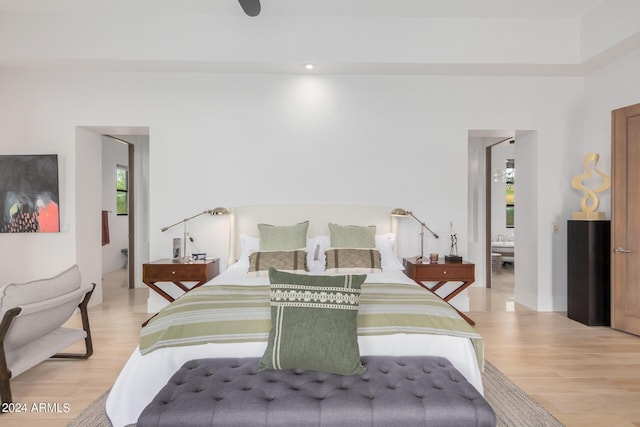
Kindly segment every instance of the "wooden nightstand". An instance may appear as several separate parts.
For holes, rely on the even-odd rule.
[[[174,284],[185,292],[187,292],[202,285],[219,274],[219,259],[202,260],[196,261],[189,263],[172,263],[171,259],[163,259],[143,264],[143,282],[153,290],[171,303],[175,300],[173,297],[156,285],[157,282],[169,282]],[[198,282],[190,287],[186,286],[183,282]]]
[[[423,263],[418,261],[414,258],[405,258],[403,262],[407,276],[414,280],[418,284],[434,293],[449,281],[460,282],[462,284],[441,299],[448,302],[472,284],[475,280],[475,264],[466,262],[460,263],[446,263],[442,260],[437,263]],[[472,325],[476,324],[470,318],[456,309],[461,316]],[[433,287],[429,288],[423,282],[437,282]]]

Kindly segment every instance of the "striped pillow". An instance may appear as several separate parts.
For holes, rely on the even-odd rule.
[[[269,273],[270,283],[271,327],[267,347],[259,363],[259,370],[271,369],[275,370],[298,369],[320,371],[348,375],[363,373],[366,369],[361,365],[357,334],[357,320],[360,292],[367,275],[348,275],[332,276],[292,274],[271,269]]]
[[[379,250],[375,249],[361,249],[339,248],[331,248],[326,251],[326,271],[329,273],[374,273],[382,271],[381,262],[381,256]]]
[[[291,251],[261,251],[252,253],[249,258],[249,274],[255,276],[266,275],[271,267],[279,270],[291,272],[302,273],[308,271],[307,258],[307,254],[305,250],[295,250]]]

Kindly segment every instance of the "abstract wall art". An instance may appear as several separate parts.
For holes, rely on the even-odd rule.
[[[57,155],[0,155],[0,233],[45,232],[60,232],[59,209],[58,164]]]

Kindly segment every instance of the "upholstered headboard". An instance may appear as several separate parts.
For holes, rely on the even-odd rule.
[[[275,225],[290,225],[309,220],[308,236],[329,235],[328,225],[330,222],[342,225],[375,225],[378,233],[396,232],[397,221],[395,217],[389,216],[392,208],[379,206],[345,205],[256,205],[252,206],[235,207],[231,208],[230,231],[230,241],[229,264],[236,261],[240,254],[240,235],[259,237],[257,223],[263,223]]]

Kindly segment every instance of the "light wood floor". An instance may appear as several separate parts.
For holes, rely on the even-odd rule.
[[[496,276],[492,289],[469,288],[471,316],[476,322],[476,327],[486,340],[486,358],[567,426],[640,426],[640,338],[603,327],[588,327],[567,319],[565,313],[538,313],[513,304],[512,293],[512,273],[507,270]],[[146,313],[147,289],[128,290],[124,285],[126,275],[123,271],[106,274],[103,282],[105,303],[90,309],[95,352],[88,361],[47,361],[12,380],[14,402],[27,404],[27,413],[0,415],[0,425],[4,427],[41,426],[64,426],[90,403],[110,387],[137,342],[140,324],[150,316]],[[69,404],[70,412],[45,413],[31,412],[32,403]],[[70,324],[80,326],[79,319],[75,315]]]

